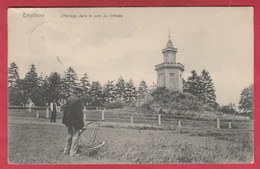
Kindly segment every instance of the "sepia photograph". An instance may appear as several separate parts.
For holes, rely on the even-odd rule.
[[[8,8],[8,160],[8,164],[254,164],[254,7],[137,7],[77,8]]]

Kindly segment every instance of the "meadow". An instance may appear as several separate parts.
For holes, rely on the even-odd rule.
[[[98,149],[81,152],[80,157],[71,157],[62,153],[67,135],[67,130],[65,126],[61,125],[61,121],[59,118],[57,123],[50,123],[48,119],[31,117],[30,115],[24,116],[18,116],[14,113],[10,113],[8,119],[9,124],[8,129],[8,151],[9,163],[22,164],[44,164],[49,163],[53,164],[74,163],[86,164],[123,163],[136,164],[143,163],[147,164],[162,163],[170,163],[174,164],[179,163],[252,163],[254,159],[253,156],[254,152],[253,131],[252,124],[243,129],[238,128],[234,129],[218,129],[211,127],[204,127],[199,126],[195,127],[186,125],[180,128],[174,125],[161,126],[141,124],[135,124],[115,122],[102,122],[98,135],[99,139],[106,141],[106,144]]]

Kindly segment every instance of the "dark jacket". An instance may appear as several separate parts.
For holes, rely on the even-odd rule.
[[[70,96],[67,101],[65,107],[63,115],[62,124],[66,125],[68,127],[73,127],[77,129],[80,129],[84,127],[83,114],[83,109],[80,98],[79,98],[76,96]]]

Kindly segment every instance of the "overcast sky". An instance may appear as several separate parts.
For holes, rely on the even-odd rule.
[[[8,10],[8,21],[9,63],[14,62],[18,64],[21,78],[28,72],[30,64],[35,64],[38,72],[47,75],[55,71],[61,74],[70,66],[74,68],[80,78],[86,72],[91,81],[99,81],[103,84],[110,80],[116,81],[121,75],[127,82],[131,77],[137,86],[143,78],[150,85],[157,80],[155,66],[163,61],[163,56],[161,51],[166,45],[169,33],[173,42],[174,47],[178,48],[177,61],[185,66],[184,76],[185,80],[190,74],[191,70],[195,70],[199,73],[204,69],[208,70],[215,85],[217,100],[220,104],[238,103],[242,89],[253,83],[253,8],[245,7],[212,7],[204,8],[187,7],[169,8],[78,8],[26,9],[20,8]],[[99,14],[103,17],[93,17]],[[85,15],[81,19],[78,15]],[[33,13],[33,17],[28,16]],[[104,14],[108,16],[103,18]]]

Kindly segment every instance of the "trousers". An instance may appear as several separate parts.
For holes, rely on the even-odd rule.
[[[79,136],[80,130],[73,127],[74,126],[69,126],[68,129],[68,136],[66,142],[65,148],[64,149],[64,153],[66,154],[70,154],[70,156],[72,156],[76,155],[78,150],[78,146]]]
[[[53,111],[51,111],[51,122],[56,122],[56,116],[57,112]]]

